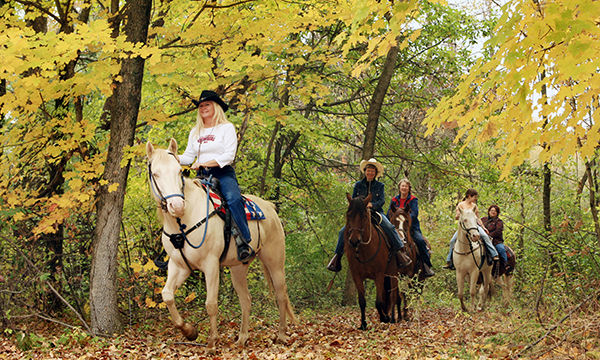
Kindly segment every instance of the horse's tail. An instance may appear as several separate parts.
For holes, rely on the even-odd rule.
[[[296,324],[297,322],[287,291],[287,284],[284,294],[285,297],[284,300],[286,308],[286,314],[289,319],[291,323]],[[265,264],[261,262],[265,279],[269,287],[271,293],[276,298],[273,282],[269,269],[265,265]]]

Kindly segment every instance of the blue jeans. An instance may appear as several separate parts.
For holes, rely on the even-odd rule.
[[[491,240],[487,234],[482,227],[478,225],[478,229],[480,236],[484,241],[484,243],[488,251],[491,255],[493,257],[494,257],[498,256],[498,252],[492,243]],[[453,249],[457,239],[457,232],[455,232],[450,242],[450,247],[448,255],[446,261],[451,263],[452,259],[452,255]]]
[[[390,240],[393,251],[397,251],[404,247],[404,244],[398,233],[394,227],[390,222],[385,215],[382,215],[382,221],[380,225]],[[338,241],[336,247],[335,253],[339,255],[343,255],[344,249],[344,237],[345,225],[340,231],[338,235]]]
[[[432,267],[432,264],[430,260],[430,254],[425,241],[422,234],[419,230],[415,230],[410,232],[414,241],[419,251],[421,259],[424,263],[430,267]]]
[[[231,212],[232,218],[240,231],[242,239],[248,243],[249,243],[251,239],[250,231],[249,230],[244,205],[235,172],[232,166],[228,165],[222,168],[218,167],[214,167],[199,170],[198,173],[207,176],[211,175],[219,180],[221,193],[225,200]]]
[[[495,247],[499,255],[503,260],[506,265],[507,263],[507,254],[505,246],[503,243],[499,243],[495,245]]]

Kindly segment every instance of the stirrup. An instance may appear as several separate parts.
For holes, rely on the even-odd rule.
[[[340,255],[336,253],[327,266],[327,270],[334,272],[339,272],[341,269],[342,268],[341,263],[341,257]]]
[[[255,252],[249,244],[246,244],[242,245],[238,245],[238,260],[245,264],[249,262],[255,255]]]

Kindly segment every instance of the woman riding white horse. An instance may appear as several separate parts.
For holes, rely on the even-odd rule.
[[[484,308],[487,295],[492,278],[491,274],[492,266],[486,261],[485,248],[481,239],[478,227],[478,218],[471,208],[466,209],[458,208],[459,216],[459,220],[456,243],[453,249],[452,256],[453,261],[456,271],[456,278],[458,290],[458,296],[461,303],[462,310],[467,312],[469,311],[463,300],[465,276],[469,276],[471,304],[475,304],[475,296],[477,289],[477,283],[480,273],[483,275],[483,285],[479,294],[481,298],[479,308],[480,310]]]
[[[248,338],[249,317],[251,301],[247,286],[248,265],[239,260],[234,247],[230,247],[224,255],[225,244],[223,227],[225,223],[217,216],[213,216],[215,209],[198,180],[191,180],[183,177],[175,140],[171,139],[168,150],[156,149],[148,142],[146,147],[150,185],[153,195],[159,206],[158,213],[163,223],[162,243],[170,258],[165,286],[162,291],[162,297],[170,313],[173,322],[190,341],[198,337],[196,328],[183,320],[175,305],[175,292],[195,269],[204,272],[206,285],[206,307],[210,320],[210,330],[207,346],[213,349],[218,338],[217,327],[219,278],[221,266],[229,266],[233,285],[238,295],[242,313],[242,320],[239,333],[238,345],[244,345]],[[264,220],[250,221],[251,244],[262,264],[266,280],[274,289],[279,310],[279,327],[277,339],[282,342],[286,342],[286,316],[294,322],[294,316],[287,293],[284,268],[285,258],[285,234],[280,220],[273,204],[257,197],[246,196],[257,204],[266,216]]]

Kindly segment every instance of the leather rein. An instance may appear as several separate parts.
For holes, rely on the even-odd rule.
[[[364,264],[371,262],[378,254],[381,248],[382,238],[379,233],[379,229],[375,228],[378,233],[378,243],[377,248],[374,254],[366,260],[361,260],[359,257],[359,245],[368,245],[372,240],[372,229],[373,225],[371,221],[371,216],[370,209],[367,209],[367,220],[369,224],[368,231],[369,236],[367,241],[362,241],[363,237],[361,236],[355,247],[350,241],[350,234],[354,231],[358,231],[361,235],[364,235],[366,231],[365,227],[356,228],[350,227],[348,230],[348,241],[350,245],[352,245],[355,250],[354,256],[359,263]]]
[[[466,255],[471,254],[474,262],[477,266],[480,271],[485,261],[485,251],[482,251],[481,259],[479,265],[477,262],[474,251],[480,249],[484,250],[483,244],[481,239],[476,241],[472,241],[472,236],[470,233],[471,230],[475,230],[479,231],[477,227],[466,228],[463,223],[459,221],[460,227],[465,231],[470,251],[462,253],[456,250],[456,246],[452,251],[459,255]],[[473,249],[473,242],[477,242],[479,246]],[[459,238],[457,233],[457,241],[465,243]]]
[[[181,218],[177,217],[175,218],[179,227],[180,232],[171,234],[167,233],[163,228],[163,234],[167,236],[175,248],[179,250],[184,261],[190,270],[193,271],[193,269],[190,265],[182,250],[185,243],[195,249],[199,248],[205,243],[208,224],[208,219],[217,213],[217,209],[214,209],[209,215],[210,193],[210,186],[205,186],[203,187],[207,194],[206,211],[208,215],[186,231],[187,225],[181,222]],[[167,205],[167,199],[174,197],[180,197],[185,200],[184,190],[185,188],[185,179],[183,174],[181,174],[181,180],[182,184],[181,189],[181,193],[176,193],[164,196],[161,191],[152,173],[151,161],[148,161],[148,169],[149,181],[151,190],[159,202],[159,206],[164,212],[168,212]],[[206,223],[202,240],[199,245],[193,245],[190,241],[187,236],[192,232],[204,224]],[[201,183],[209,185],[210,183],[210,179],[207,180],[203,179]],[[168,152],[168,153],[176,158],[175,154]]]

